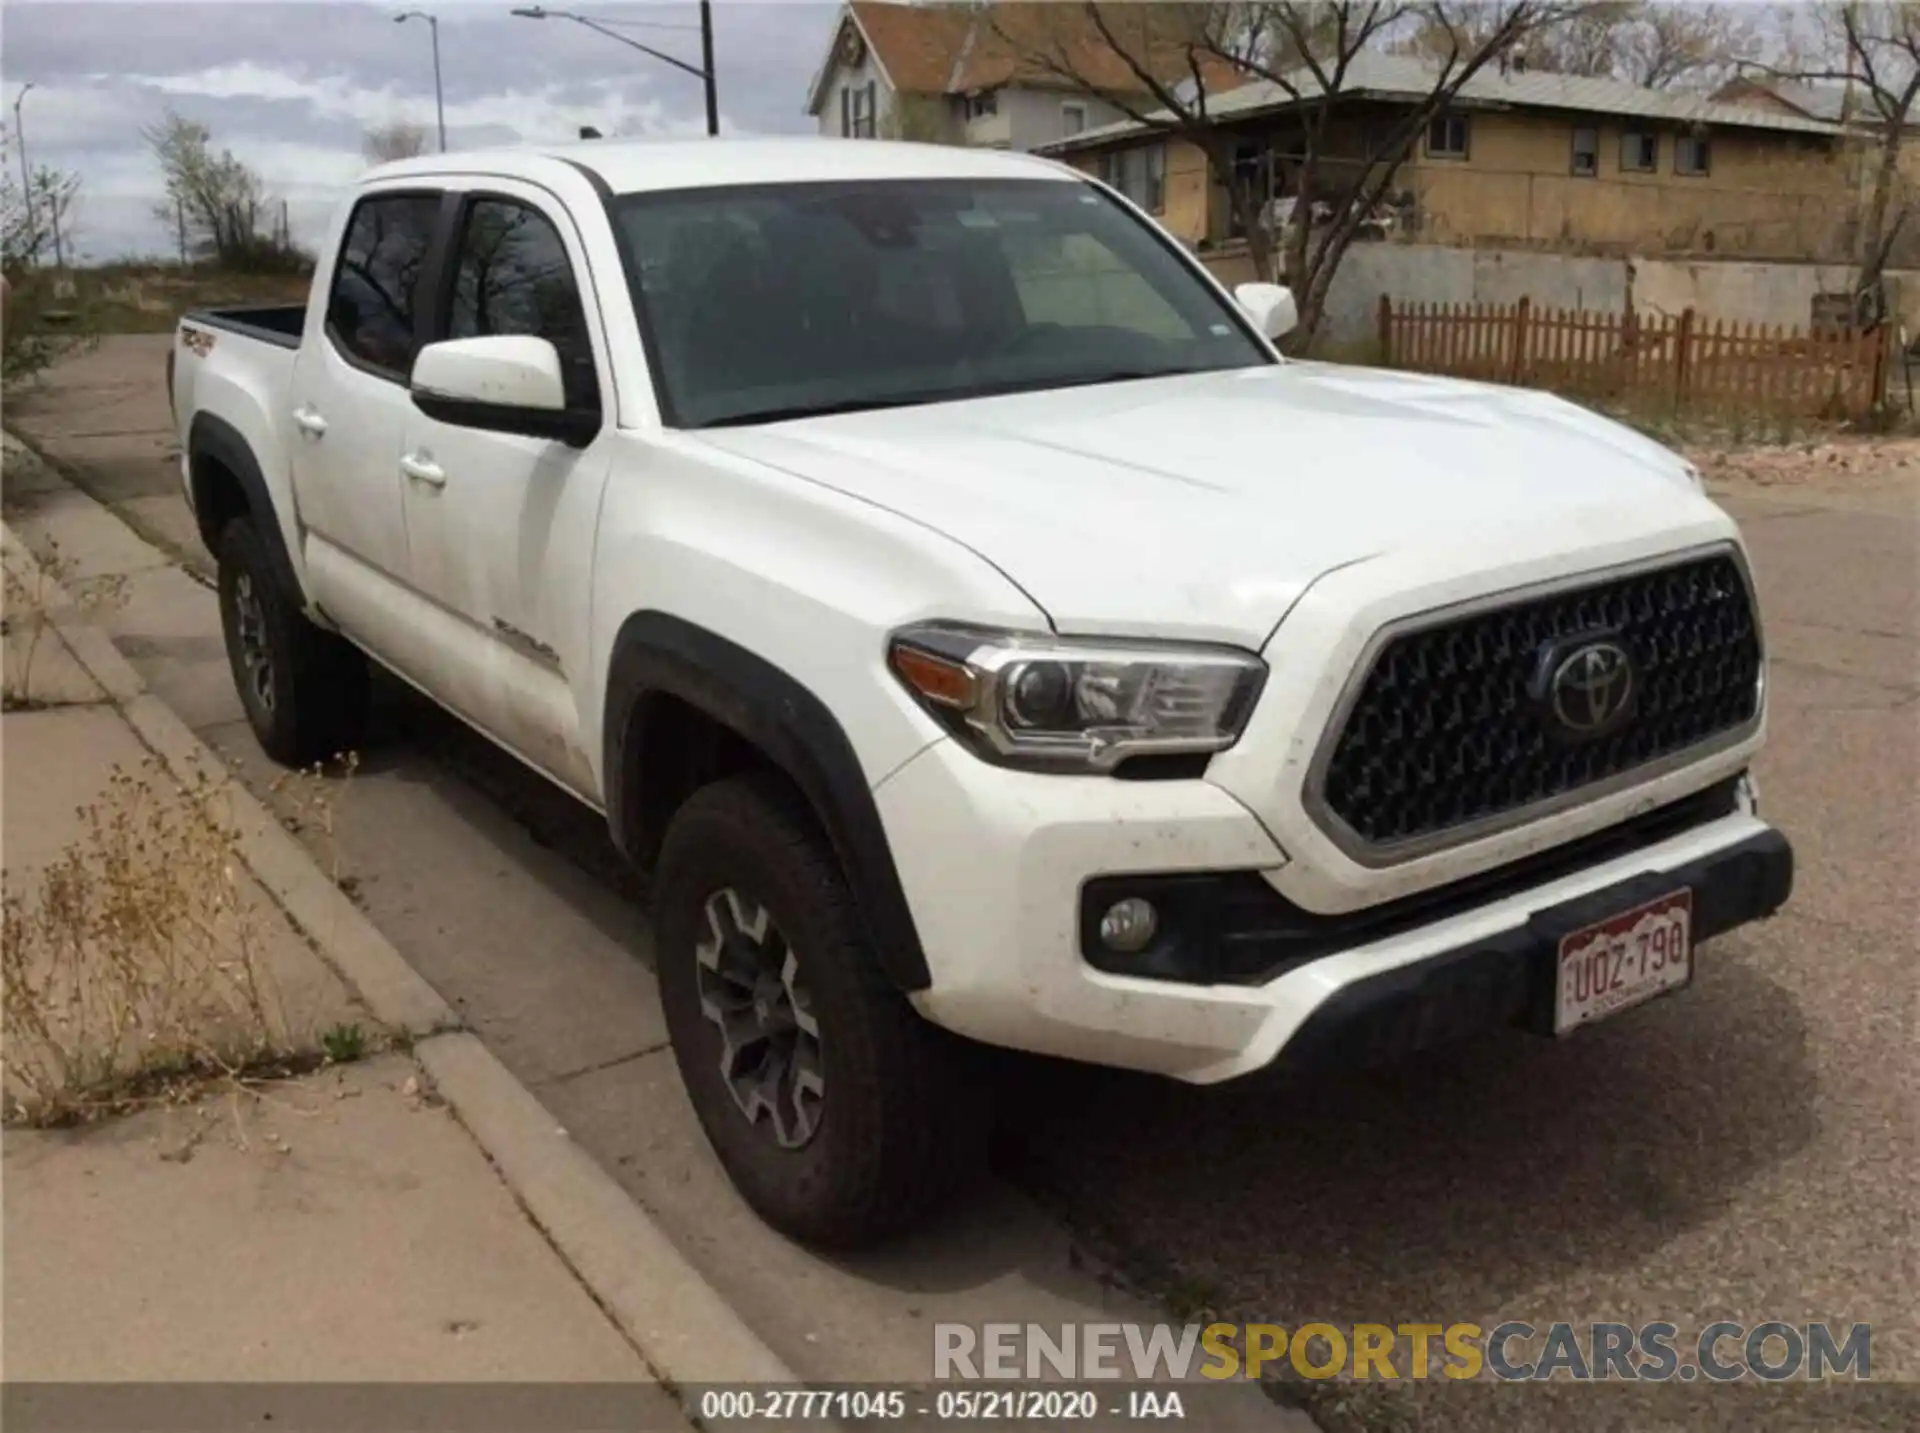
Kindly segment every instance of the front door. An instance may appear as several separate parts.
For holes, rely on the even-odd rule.
[[[583,794],[592,794],[576,692],[583,671],[594,531],[609,463],[606,435],[579,449],[554,440],[483,431],[440,422],[413,408],[407,416],[400,460],[411,585],[443,615],[446,661],[430,678],[436,696],[536,766]],[[443,338],[454,339],[498,334],[538,336],[552,341],[562,361],[568,407],[613,411],[603,339],[587,315],[599,313],[577,234],[565,212],[544,203],[539,190],[498,180],[499,188],[467,196],[451,246]]]

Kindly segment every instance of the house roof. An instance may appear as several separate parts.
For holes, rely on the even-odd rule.
[[[1460,87],[1459,102],[1476,107],[1541,108],[1679,123],[1817,134],[1839,134],[1843,127],[1834,121],[1716,100],[1697,93],[1654,90],[1621,81],[1538,71],[1501,73],[1490,64]],[[1339,91],[1344,97],[1412,100],[1429,95],[1440,74],[1438,63],[1421,57],[1365,53],[1354,57]],[[1293,75],[1297,97],[1273,82],[1258,81],[1209,98],[1209,112],[1217,119],[1252,118],[1316,98],[1321,89],[1304,68]],[[1090,147],[1143,130],[1143,125],[1125,122],[1103,126],[1039,147],[1041,152],[1060,153]],[[1162,111],[1151,117],[1171,121],[1171,113]]]
[[[974,3],[900,3],[896,0],[849,0],[834,30],[832,45],[810,89],[808,111],[818,113],[846,26],[854,25],[894,91],[904,93],[962,95],[1009,85],[1093,90],[1140,96],[1149,92],[1126,59],[1114,52],[1082,7],[1057,3],[998,3],[989,8]],[[1108,20],[1155,74],[1172,82],[1190,73],[1184,45],[1178,43],[1179,8],[1161,4],[1131,4],[1117,8]]]
[[[1837,123],[1846,118],[1846,92],[1844,86],[1777,79],[1748,74],[1730,81],[1714,94],[1714,99],[1729,103],[1751,103],[1750,97],[1756,92],[1767,95],[1804,116]]]

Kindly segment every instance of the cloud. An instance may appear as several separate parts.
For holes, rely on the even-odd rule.
[[[210,127],[216,141],[258,169],[276,194],[288,199],[297,237],[317,238],[336,196],[361,168],[360,146],[365,130],[400,119],[435,128],[430,34],[418,21],[396,27],[390,8],[352,3],[182,3],[178,0],[10,0],[6,10],[7,80],[35,84],[23,107],[32,159],[79,172],[84,186],[78,248],[97,255],[172,249],[171,228],[150,215],[161,183],[139,133],[171,108]],[[703,86],[687,75],[576,24],[510,18],[504,0],[483,4],[429,0],[438,17],[448,141],[452,148],[571,139],[584,124],[613,137],[704,133]],[[774,3],[716,0],[715,46],[723,129],[751,133],[808,132],[804,92],[833,26],[838,7],[815,0]],[[642,43],[693,59],[699,54],[693,4],[595,5],[591,12]]]

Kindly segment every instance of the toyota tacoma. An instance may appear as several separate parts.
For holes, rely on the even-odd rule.
[[[594,809],[651,884],[657,969],[674,1050],[692,1107],[739,1191],[771,1223],[809,1241],[850,1244],[901,1226],[949,1189],[986,1121],[981,1045],[1216,1083],[1276,1065],[1349,1067],[1500,1026],[1564,1037],[1691,982],[1704,941],[1777,909],[1792,883],[1789,845],[1759,818],[1750,770],[1766,716],[1763,639],[1742,538],[1683,459],[1623,426],[1542,393],[1283,358],[1293,299],[1268,283],[1229,290],[1127,200],[1080,172],[1020,154],[808,140],[589,145],[420,157],[370,171],[336,217],[305,307],[190,313],[169,359],[185,489],[213,554],[230,663],[253,730],[274,759],[308,764],[358,741],[374,662]]]

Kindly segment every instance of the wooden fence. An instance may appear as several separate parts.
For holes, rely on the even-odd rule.
[[[1524,297],[1514,306],[1396,303],[1383,295],[1378,308],[1378,339],[1386,366],[1519,384],[1632,405],[1744,415],[1763,421],[1790,415],[1835,418],[1861,416],[1878,403],[1887,366],[1887,331],[1842,329],[1806,331],[1778,326],[1700,321],[1691,308],[1678,316],[1536,308]]]

